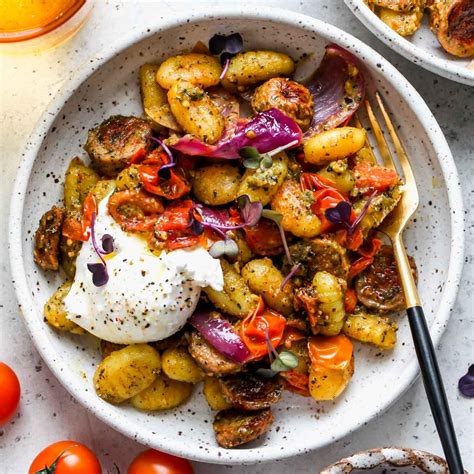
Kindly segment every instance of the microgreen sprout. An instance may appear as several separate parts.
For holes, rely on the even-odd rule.
[[[298,140],[293,140],[287,144],[274,149],[266,153],[260,154],[258,150],[254,147],[250,146],[245,146],[239,149],[239,156],[244,159],[243,164],[246,168],[251,169],[259,169],[257,168],[267,169],[271,167],[273,163],[272,157],[283,151],[296,145],[299,143]]]
[[[209,49],[212,55],[220,55],[221,64],[224,66],[219,79],[222,80],[226,74],[232,57],[243,50],[243,41],[242,36],[238,33],[234,33],[229,35],[223,35],[215,34],[209,41]]]
[[[283,245],[287,259],[290,265],[294,265],[294,263],[289,250],[288,245],[283,227],[281,224],[283,216],[282,214],[272,210],[264,209],[262,212],[262,216],[275,222],[278,227]]]
[[[459,379],[458,387],[460,391],[465,397],[472,398],[474,397],[474,363],[469,368],[467,373]]]

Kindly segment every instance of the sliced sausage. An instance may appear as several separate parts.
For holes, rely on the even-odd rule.
[[[277,378],[264,378],[251,374],[239,374],[223,378],[220,381],[224,398],[235,407],[247,410],[258,410],[267,408],[278,402],[282,394],[282,387]]]
[[[132,157],[142,149],[146,151],[150,148],[150,141],[148,138],[152,131],[150,123],[143,119],[135,117],[127,117],[118,115],[109,118],[93,129],[89,130],[87,142],[84,148],[88,153],[91,159],[92,167],[105,176],[114,177],[123,169],[126,167]]]
[[[372,264],[356,278],[355,284],[358,300],[367,308],[376,310],[383,313],[400,311],[405,308],[405,303],[404,296],[396,264],[391,246],[383,246],[376,256]],[[416,281],[417,278],[417,269],[413,258],[409,257],[410,265]]]
[[[242,370],[242,366],[229,359],[220,353],[205,340],[202,335],[194,331],[191,335],[188,349],[191,355],[207,375],[223,375],[238,372]]]
[[[217,413],[213,426],[217,442],[221,447],[228,448],[232,448],[252,441],[262,434],[267,432],[274,420],[273,414],[270,409],[249,412],[245,412],[235,409],[229,409]]]
[[[37,230],[35,235],[34,250],[34,261],[44,270],[52,270],[57,271],[59,268],[59,245],[61,233],[61,228],[65,214],[65,209],[54,206],[42,216]]]

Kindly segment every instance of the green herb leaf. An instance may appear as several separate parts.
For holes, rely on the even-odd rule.
[[[264,217],[273,221],[279,225],[280,225],[282,220],[283,216],[282,214],[272,210],[268,209],[263,209],[262,213],[262,217]]]
[[[256,148],[251,146],[245,146],[241,148],[238,150],[240,157],[244,158],[245,159],[255,159],[260,160],[261,157],[260,154]]]
[[[273,159],[268,155],[262,155],[262,158],[260,162],[260,166],[265,169],[266,169],[270,168],[273,164]]]
[[[224,239],[226,240],[221,240],[214,243],[209,250],[209,254],[214,258],[217,258],[222,256],[235,257],[239,254],[239,249],[235,241],[231,239]]]
[[[245,159],[243,162],[244,167],[248,169],[258,169],[260,166],[260,159],[252,158],[248,158],[250,159]]]
[[[289,351],[282,351],[277,358],[273,361],[271,365],[271,369],[276,372],[281,372],[293,369],[298,366],[298,357],[293,353]]]

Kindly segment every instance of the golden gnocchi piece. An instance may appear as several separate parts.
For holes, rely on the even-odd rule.
[[[354,127],[340,127],[324,131],[311,137],[305,142],[304,147],[305,161],[315,165],[322,166],[328,164],[333,161],[345,158],[359,151],[364,146],[366,139],[366,134],[365,130]]]
[[[288,159],[285,153],[281,153],[273,157],[273,163],[269,168],[247,169],[242,178],[237,195],[248,195],[251,201],[257,201],[261,202],[263,206],[267,205],[271,200],[283,183],[288,172]]]
[[[131,165],[120,172],[116,178],[115,182],[117,191],[131,190],[131,191],[139,189],[142,185],[137,165]]]
[[[224,131],[225,121],[219,109],[211,99],[205,90],[200,87],[189,82],[180,81],[173,84],[168,92],[168,99],[171,110],[180,125],[184,130],[203,142],[210,144],[216,143],[219,139]]]
[[[111,352],[107,357],[103,359],[97,367],[94,376],[94,386],[98,395],[107,402],[118,404],[132,397],[142,391],[153,383],[161,368],[161,362],[159,353],[152,347],[146,344],[133,344],[119,350]]]
[[[182,131],[180,127],[171,111],[168,103],[166,90],[159,85],[156,81],[156,75],[160,65],[154,64],[145,64],[140,67],[140,85],[143,107],[146,116],[158,125],[176,131]]]
[[[290,232],[297,237],[306,238],[310,238],[319,235],[321,228],[321,221],[313,212],[311,208],[313,197],[311,193],[302,191],[298,182],[294,180],[287,180],[278,190],[271,202],[272,209],[283,215],[281,223],[284,230]]]
[[[421,24],[423,16],[423,10],[417,6],[416,8],[409,12],[400,11],[396,11],[386,8],[381,8],[379,11],[379,16],[381,20],[397,33],[402,36],[409,36],[413,34],[417,31]]]
[[[343,333],[348,336],[361,342],[371,344],[383,350],[389,350],[394,348],[397,340],[397,324],[388,317],[380,317],[362,313],[358,313],[353,315],[348,315],[345,321],[343,329]]]
[[[332,186],[337,190],[343,193],[348,194],[353,190],[355,183],[355,179],[353,173],[348,166],[347,160],[338,160],[330,163],[323,169],[317,172],[317,175],[321,176],[331,181],[333,184]]]
[[[290,315],[293,311],[293,286],[290,280],[281,291],[280,287],[284,279],[283,274],[274,266],[272,260],[268,258],[253,259],[243,267],[241,272],[242,276],[248,285],[251,291],[262,296],[263,300],[268,306],[285,315]]]
[[[204,289],[209,299],[217,308],[230,315],[240,318],[245,318],[256,306],[258,301],[258,297],[251,292],[243,277],[235,270],[235,268],[224,259],[220,260],[224,278],[224,290],[220,292],[208,287]]]
[[[288,55],[272,51],[250,51],[240,53],[233,57],[230,61],[228,69],[221,84],[227,89],[234,92],[239,91],[243,91],[251,87],[275,77],[284,76],[289,76],[295,71],[295,63]]]
[[[64,187],[64,203],[67,211],[72,212],[81,212],[84,201],[87,196],[99,179],[98,174],[91,168],[85,165],[81,159],[76,157],[71,162],[66,172]]]
[[[200,168],[194,172],[192,186],[192,190],[196,198],[208,205],[223,205],[235,200],[238,194],[241,178],[238,168],[229,164],[211,164]]]
[[[84,334],[85,331],[73,321],[67,319],[67,313],[64,307],[64,299],[69,292],[72,285],[72,281],[67,281],[62,284],[48,300],[44,307],[44,318],[50,325],[59,330],[66,331],[77,334]]]
[[[182,81],[191,83],[202,88],[207,88],[219,84],[222,67],[219,61],[216,57],[204,54],[194,53],[189,53],[170,57],[160,65],[156,73],[156,82],[163,88],[167,90],[172,88],[177,82]]]
[[[171,379],[189,383],[198,383],[204,379],[204,373],[189,353],[186,347],[178,346],[179,347],[170,348],[164,351],[161,356],[162,371]]]
[[[227,409],[233,406],[225,400],[222,391],[222,387],[219,381],[216,377],[206,377],[204,381],[203,389],[203,393],[211,409],[219,411]]]
[[[147,411],[169,410],[183,404],[191,396],[193,389],[193,384],[170,379],[165,374],[160,374],[149,386],[132,397],[130,401],[132,405],[136,408]]]
[[[320,366],[311,365],[309,373],[309,390],[312,398],[318,401],[324,401],[333,400],[339,396],[344,391],[352,377],[354,372],[354,358],[353,356],[350,362],[343,370]]]

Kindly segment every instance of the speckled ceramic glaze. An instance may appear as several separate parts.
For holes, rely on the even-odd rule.
[[[363,0],[344,0],[346,4],[360,21],[374,34],[388,46],[414,63],[436,74],[461,83],[474,86],[474,60],[467,58],[458,58],[445,52],[439,43],[435,34],[431,31],[429,26],[428,15],[424,15],[422,26],[411,37],[402,37],[385,24],[380,18],[369,9]]]
[[[420,473],[441,474],[448,474],[448,467],[446,461],[435,455],[423,451],[393,447],[378,448],[360,452],[341,460],[322,470],[320,474],[347,474],[370,473],[382,473],[395,472],[398,474],[416,474]]]
[[[92,378],[99,356],[97,339],[55,332],[43,322],[42,309],[45,302],[62,280],[62,276],[42,273],[33,263],[32,240],[40,215],[62,199],[64,173],[72,157],[86,155],[82,148],[88,129],[112,114],[142,114],[137,80],[139,64],[149,61],[159,62],[171,54],[191,47],[199,40],[206,42],[213,34],[239,31],[244,36],[246,48],[266,48],[284,51],[296,59],[307,53],[316,66],[321,60],[326,43],[335,42],[355,53],[366,65],[370,92],[380,90],[399,119],[401,135],[406,144],[419,185],[421,204],[416,219],[405,234],[409,251],[416,257],[420,272],[419,285],[434,342],[438,341],[447,323],[456,294],[461,270],[463,245],[462,204],[457,174],[448,146],[436,121],[419,95],[387,61],[360,41],[332,26],[309,17],[281,10],[260,8],[258,13],[247,13],[235,8],[222,9],[212,8],[167,21],[146,32],[134,33],[83,66],[49,106],[28,143],[18,174],[12,201],[10,227],[10,250],[12,271],[21,308],[34,341],[45,360],[61,382],[80,402],[100,418],[125,434],[147,445],[193,459],[219,463],[254,463],[291,456],[324,446],[356,429],[387,408],[415,379],[418,369],[407,322],[400,318],[399,342],[395,350],[384,354],[369,346],[356,345],[356,371],[350,386],[336,402],[316,403],[310,399],[287,394],[274,410],[276,421],[268,434],[241,449],[225,450],[216,445],[212,429],[213,415],[197,387],[190,401],[178,409],[163,413],[142,413],[127,405],[115,406],[103,402],[94,392]]]

